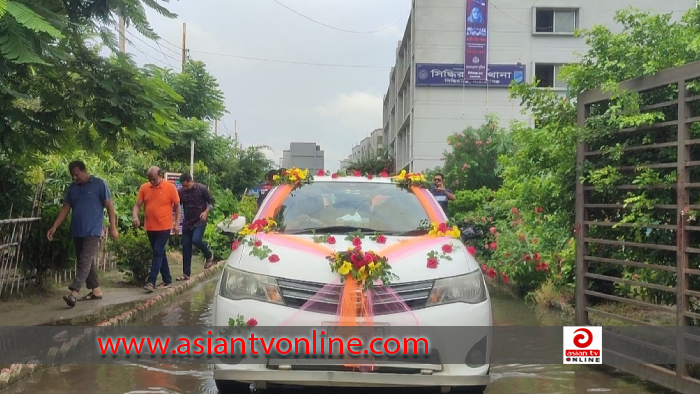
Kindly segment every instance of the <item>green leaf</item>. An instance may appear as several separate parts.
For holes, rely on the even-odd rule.
[[[21,3],[10,2],[5,5],[7,12],[11,15],[23,26],[37,33],[45,33],[56,39],[61,39],[65,36],[41,16]],[[2,7],[0,4],[0,10]]]
[[[105,122],[110,123],[116,126],[120,126],[122,123],[120,119],[116,117],[112,116],[113,117],[107,117],[100,120],[103,122]]]
[[[6,13],[7,9],[7,0],[0,0],[0,17],[1,17]]]

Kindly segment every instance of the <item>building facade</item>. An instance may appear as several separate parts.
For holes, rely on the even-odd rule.
[[[314,174],[320,170],[325,170],[325,153],[316,143],[298,142],[292,142],[289,149],[283,151],[283,156],[281,159],[281,167],[286,168],[290,168],[294,167],[298,168],[307,169]]]
[[[524,83],[539,79],[541,87],[568,94],[566,84],[558,77],[561,66],[579,61],[576,53],[586,53],[587,47],[583,40],[574,36],[574,30],[591,28],[595,25],[606,25],[612,30],[620,30],[613,20],[616,10],[630,6],[659,13],[673,13],[676,20],[695,5],[696,0],[633,0],[619,4],[606,0],[541,0],[534,2],[519,0],[414,0],[403,38],[396,48],[396,63],[389,74],[389,84],[383,105],[383,140],[396,161],[396,167],[418,172],[440,166],[442,154],[448,147],[445,138],[470,126],[477,127],[484,123],[487,114],[495,114],[504,125],[513,120],[523,121],[531,125],[532,119],[522,112],[519,102],[510,99],[508,87],[511,82]]]
[[[346,170],[350,165],[352,163],[382,152],[385,146],[383,142],[384,140],[384,129],[378,128],[374,130],[358,144],[353,147],[349,156],[345,159],[340,161],[340,170]]]

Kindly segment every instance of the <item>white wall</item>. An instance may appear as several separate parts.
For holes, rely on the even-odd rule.
[[[537,1],[515,0],[493,0],[489,2],[488,21],[488,62],[492,64],[514,64],[520,62],[526,65],[527,83],[533,80],[535,63],[565,64],[578,61],[577,53],[585,53],[587,49],[584,40],[565,34],[533,34],[534,8],[578,8],[578,28],[589,28],[601,24],[616,30],[621,29],[613,25],[613,19],[616,9],[629,6],[661,13],[674,13],[674,19],[679,19],[685,11],[695,6],[695,0],[632,0],[624,2],[605,0],[541,0]],[[481,125],[487,113],[495,113],[505,126],[512,120],[530,121],[529,117],[521,113],[519,102],[510,100],[506,88],[464,87],[415,87],[411,80],[411,100],[408,104],[410,113],[410,136],[407,161],[412,162],[411,170],[419,171],[441,165],[440,157],[447,147],[446,137],[467,127]],[[413,12],[404,41],[409,40],[412,47],[413,57],[412,66],[416,63],[464,63],[464,52],[466,0],[415,0]],[[396,134],[400,125],[392,123],[385,117],[385,138]],[[386,115],[394,105],[397,113],[402,112],[397,104],[396,94],[387,94],[389,100],[384,109]],[[400,145],[400,136],[392,140],[396,146]],[[412,68],[409,72],[411,78],[415,72]],[[390,137],[386,142],[387,146],[392,142]],[[404,69],[397,66],[397,71]]]

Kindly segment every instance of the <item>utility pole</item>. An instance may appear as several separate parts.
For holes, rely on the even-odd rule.
[[[237,121],[234,121],[234,139],[237,146],[238,144],[238,140],[237,125]]]
[[[121,53],[125,53],[126,52],[125,47],[125,19],[123,16],[119,16],[119,49]]]
[[[215,136],[218,136],[218,119],[215,119],[215,125],[214,130]]]
[[[181,72],[184,73],[187,58],[186,53],[186,23],[183,23],[182,42],[182,57]],[[191,139],[190,150],[190,174],[193,178],[194,174],[194,164],[195,146],[194,139]]]

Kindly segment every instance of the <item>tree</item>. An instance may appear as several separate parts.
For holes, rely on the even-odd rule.
[[[389,174],[393,173],[395,168],[395,162],[389,152],[388,147],[378,152],[372,152],[350,163],[348,167],[361,172],[364,174],[379,174],[382,172],[386,172]]]

